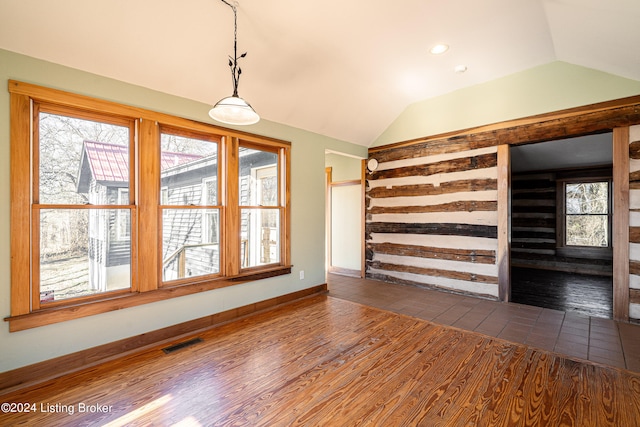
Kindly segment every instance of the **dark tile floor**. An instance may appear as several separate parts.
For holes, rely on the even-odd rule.
[[[640,372],[640,325],[618,322],[608,319],[592,317],[545,308],[536,307],[513,303],[505,303],[410,286],[385,283],[379,281],[329,274],[327,279],[329,295],[340,298],[412,316],[441,324],[468,330],[576,358]]]

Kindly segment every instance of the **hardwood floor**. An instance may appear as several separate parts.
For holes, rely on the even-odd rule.
[[[286,426],[344,426],[365,424],[375,426],[538,426],[542,425],[617,426],[637,426],[640,419],[640,375],[629,371],[576,361],[525,346],[328,296],[316,296],[220,326],[197,336],[204,341],[166,355],[160,347],[109,362],[71,375],[1,397],[0,402],[35,404],[31,413],[0,413],[0,425],[61,426],[75,425]]]
[[[611,277],[589,275],[537,269],[523,268],[512,268],[512,301],[518,303],[568,312],[588,316],[592,316],[611,319],[613,314],[613,286]]]

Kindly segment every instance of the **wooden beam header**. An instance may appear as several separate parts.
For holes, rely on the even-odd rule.
[[[557,139],[606,132],[618,127],[640,124],[640,95],[563,110],[471,128],[370,148],[368,156],[375,156],[378,161],[398,160],[397,155],[402,152],[401,148],[411,147],[412,157],[416,157],[422,147],[427,150],[429,155],[505,144],[514,145],[537,142],[542,142]],[[397,153],[393,156],[390,152]]]

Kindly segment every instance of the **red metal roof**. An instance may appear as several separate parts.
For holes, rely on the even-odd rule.
[[[126,182],[129,178],[129,150],[127,146],[100,142],[88,141],[84,141],[86,155],[95,181]],[[164,170],[202,158],[202,156],[184,153],[162,152],[161,159],[161,169]]]
[[[85,149],[89,163],[94,179],[98,181],[106,181],[119,182],[128,181],[129,173],[128,167],[129,151],[127,146],[89,141],[84,141]]]
[[[168,152],[161,152],[161,170],[165,171],[170,168],[190,162],[196,160],[200,159],[204,156],[184,153]]]

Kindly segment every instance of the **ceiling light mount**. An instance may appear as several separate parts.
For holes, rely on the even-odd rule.
[[[445,53],[447,50],[448,52],[449,46],[446,44],[436,44],[430,49],[430,53],[434,54],[435,55],[439,55]]]
[[[209,111],[209,116],[215,120],[228,124],[235,125],[248,125],[256,123],[261,119],[248,102],[238,96],[238,87],[240,78],[242,71],[238,64],[239,59],[246,58],[247,52],[238,56],[237,51],[237,7],[238,3],[231,4],[225,0],[219,0],[231,8],[234,14],[234,52],[233,57],[229,56],[229,60],[228,64],[231,70],[233,86],[233,95],[222,99]]]

